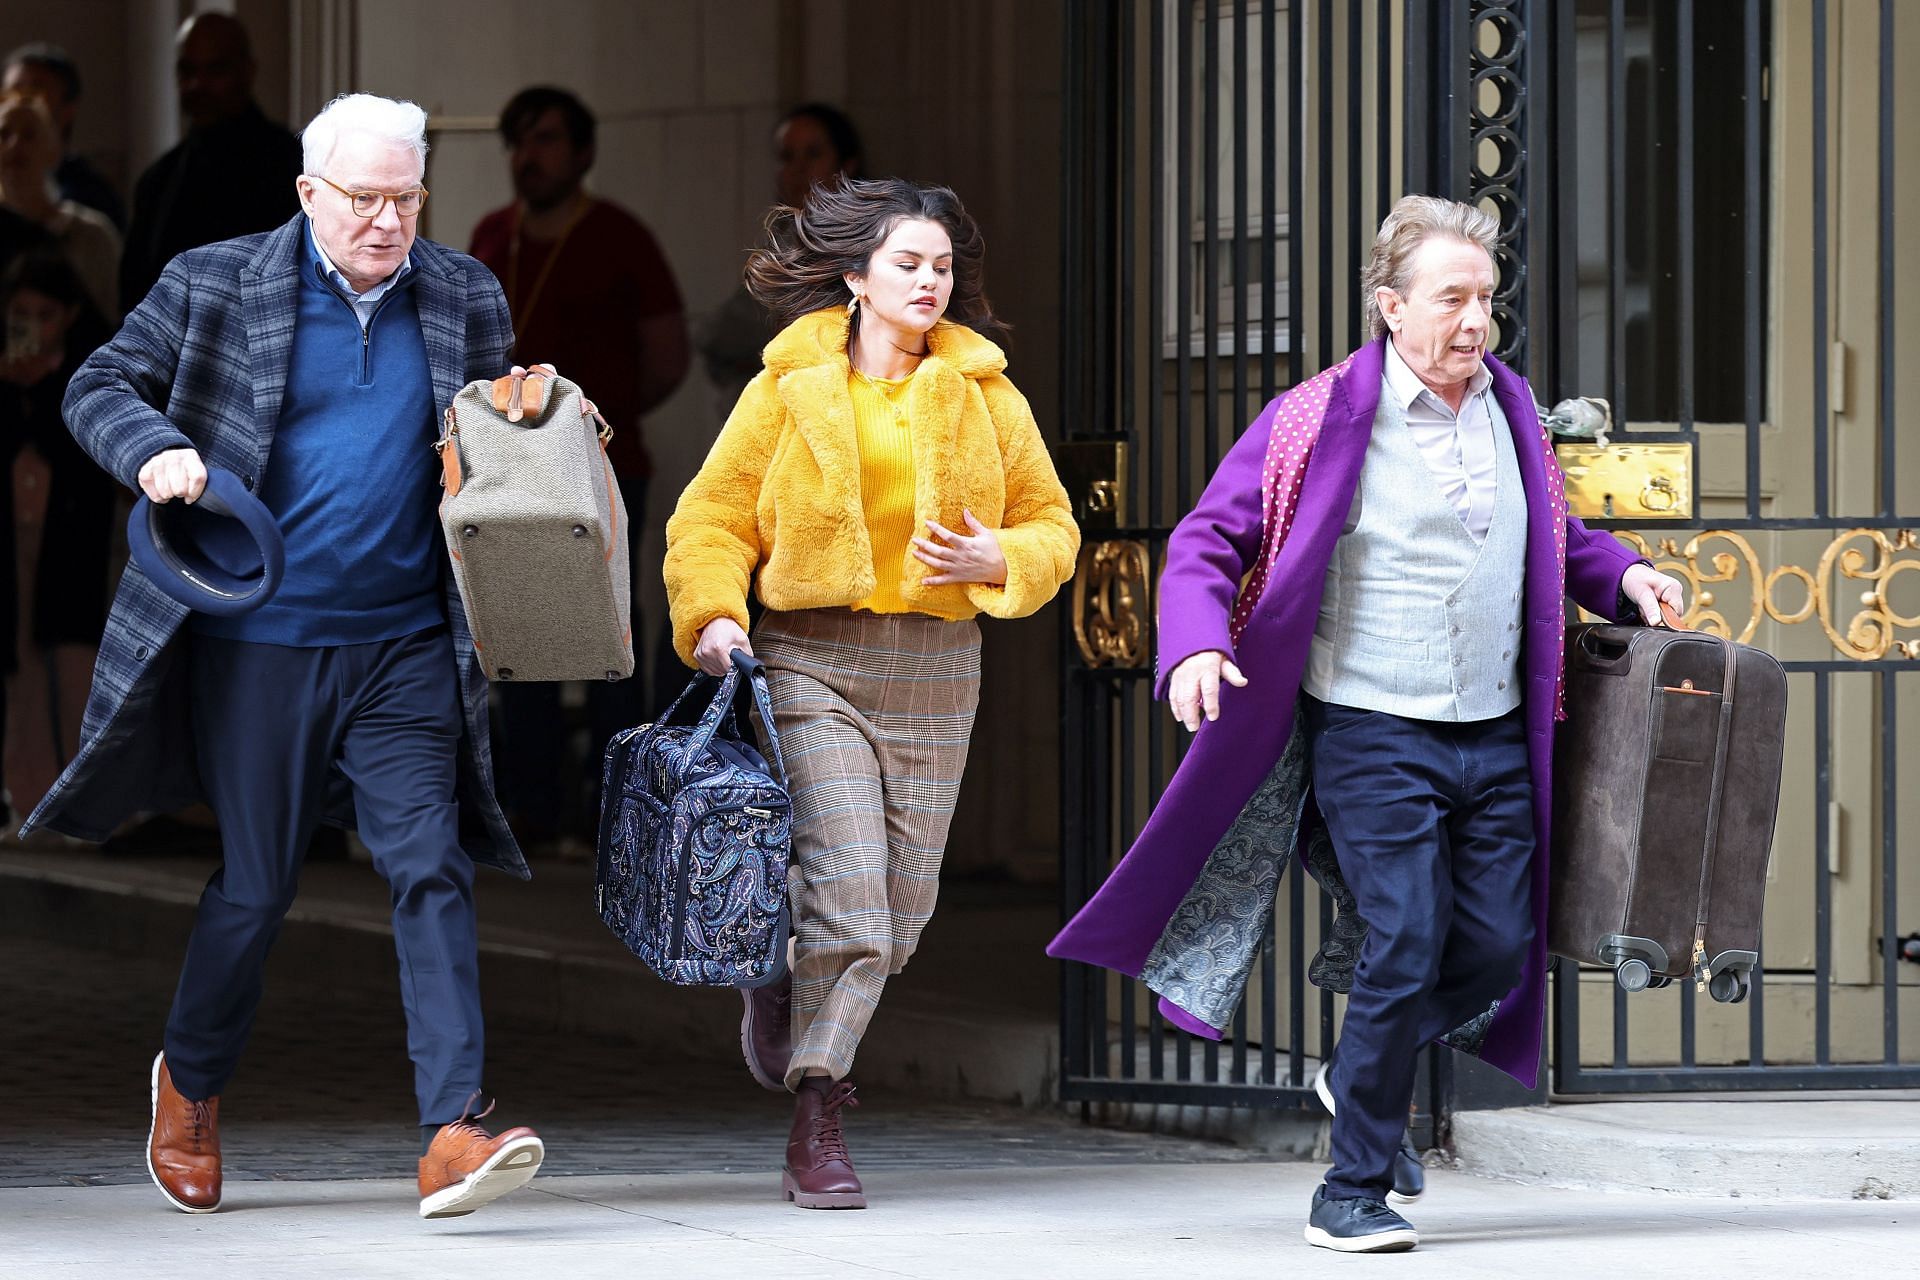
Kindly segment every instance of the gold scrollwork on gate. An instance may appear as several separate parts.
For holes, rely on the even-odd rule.
[[[1912,529],[1890,531],[1856,528],[1834,537],[1813,570],[1785,563],[1766,571],[1754,546],[1741,532],[1707,529],[1681,545],[1671,536],[1661,538],[1657,549],[1639,532],[1618,530],[1616,536],[1631,548],[1690,583],[1688,625],[1711,633],[1750,643],[1765,618],[1787,626],[1815,619],[1836,651],[1845,659],[1875,661],[1891,654],[1908,659],[1920,658],[1920,639],[1895,639],[1896,629],[1920,627],[1920,616],[1899,615],[1891,606],[1891,584],[1900,574],[1920,570],[1920,558],[1902,558],[1904,553],[1920,551],[1920,540]],[[1714,588],[1744,579],[1751,590],[1751,605],[1744,616],[1726,617]],[[1843,618],[1848,605],[1841,596],[1848,581],[1865,583],[1857,611]],[[1791,581],[1804,595],[1782,601],[1779,589]]]
[[[1105,540],[1084,546],[1075,578],[1072,604],[1075,636],[1080,655],[1088,666],[1144,667],[1148,661],[1148,621],[1144,612],[1150,558],[1145,542],[1134,540]]]

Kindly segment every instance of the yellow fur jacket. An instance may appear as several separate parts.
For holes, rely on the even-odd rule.
[[[875,590],[872,550],[863,514],[848,355],[849,316],[834,308],[797,319],[766,347],[763,371],[749,384],[667,525],[664,572],[676,651],[690,665],[698,632],[716,617],[730,617],[745,629],[749,586],[774,611],[850,606]],[[902,591],[906,603],[953,617],[1024,617],[1042,607],[1073,573],[1080,535],[1027,401],[1003,373],[1006,361],[999,347],[963,325],[941,321],[929,334],[929,350],[910,392],[909,413],[917,477],[915,510],[922,537],[928,520],[965,532],[964,507],[995,532],[1008,567],[1006,584],[921,584],[932,569],[910,554],[904,557]]]

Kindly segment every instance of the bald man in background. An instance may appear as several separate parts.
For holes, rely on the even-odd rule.
[[[228,13],[197,13],[181,24],[176,40],[176,77],[181,113],[188,126],[186,137],[145,171],[137,184],[122,264],[122,304],[129,312],[141,301],[170,259],[189,248],[278,227],[298,210],[294,184],[303,167],[299,142],[285,127],[266,118],[252,96],[256,69],[245,27]]]

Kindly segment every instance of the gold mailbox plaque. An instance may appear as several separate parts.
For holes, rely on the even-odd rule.
[[[1554,449],[1564,476],[1569,514],[1584,519],[1693,519],[1694,446],[1686,443],[1639,443],[1615,442],[1604,446],[1589,444],[1560,444]]]

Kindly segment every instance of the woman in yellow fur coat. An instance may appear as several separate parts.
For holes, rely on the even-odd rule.
[[[787,982],[744,993],[743,1050],[756,1081],[797,1095],[783,1178],[785,1196],[805,1208],[865,1207],[864,1192],[846,1150],[840,1112],[852,1102],[851,1062],[888,977],[904,967],[930,914],[979,692],[979,613],[1010,619],[1034,613],[1071,577],[1080,536],[1027,401],[1006,377],[1003,351],[981,333],[999,329],[982,288],[983,238],[950,189],[883,179],[814,189],[804,208],[776,208],[745,276],[758,302],[787,320],[668,524],[665,576],[678,655],[710,674],[724,674],[736,648],[765,662],[793,800],[794,969]],[[750,585],[767,611],[748,640]]]

